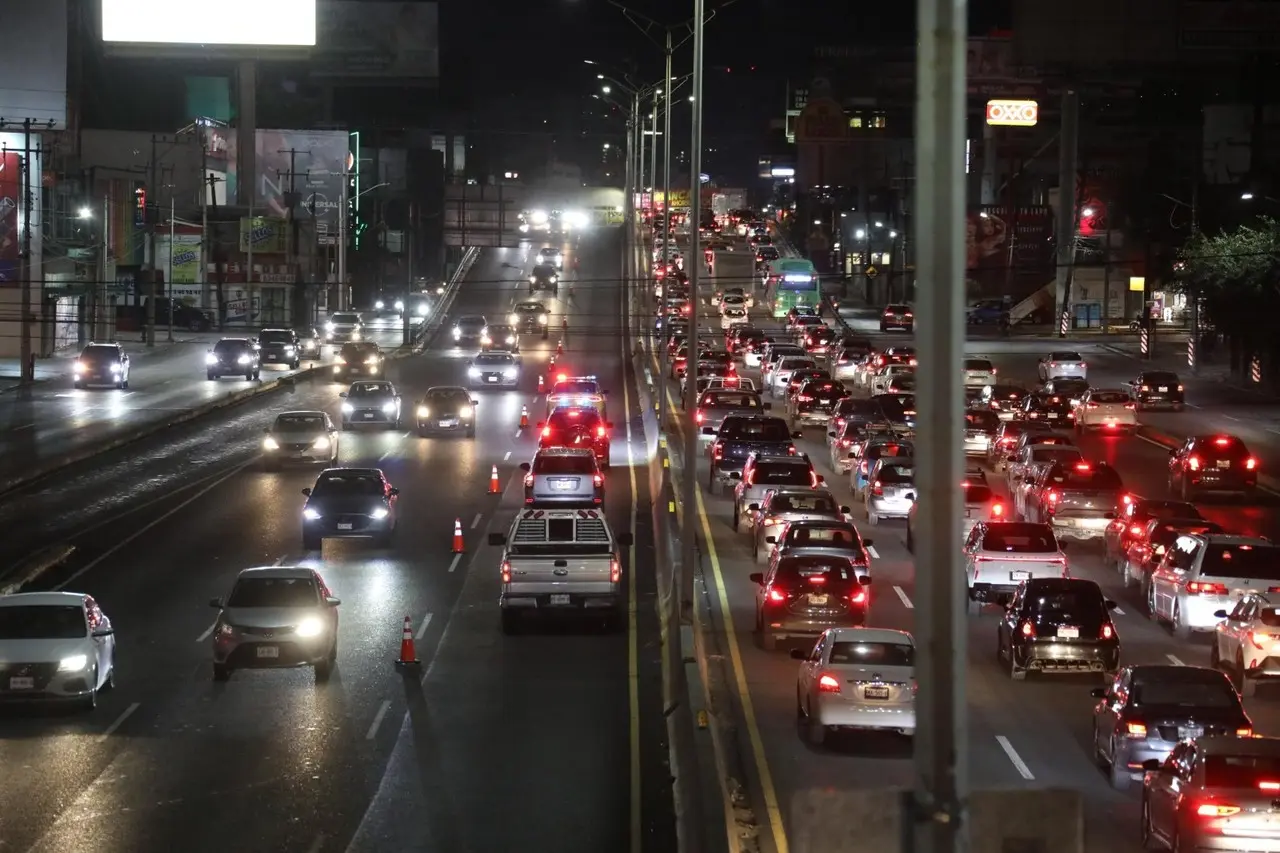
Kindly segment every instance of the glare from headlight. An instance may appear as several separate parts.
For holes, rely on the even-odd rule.
[[[396,311],[403,311],[405,306],[403,300],[398,300],[394,303],[394,307]]]
[[[515,313],[511,313],[508,317],[509,324],[513,325],[517,324],[519,320],[519,316]]]
[[[377,300],[375,303],[375,310],[382,310],[384,307],[384,302],[381,300]]]
[[[480,369],[473,367],[468,368],[468,376],[472,378],[480,376]]]
[[[505,341],[507,345],[512,345],[516,344],[516,337],[510,334]]]
[[[116,373],[120,373],[123,368],[119,363],[110,365],[110,372],[114,374]]]
[[[419,406],[417,409],[417,417],[421,419],[425,419],[429,418],[430,414],[429,408],[425,406]]]
[[[237,359],[237,363],[243,365],[249,364],[252,360],[250,356],[246,354],[241,354]]]
[[[429,307],[424,303],[419,303],[416,308],[416,312],[417,316],[422,317],[426,317],[429,312]]]
[[[303,515],[305,519],[313,521],[320,519],[320,513],[315,510],[310,508],[303,509]]]
[[[386,508],[378,507],[371,511],[370,517],[375,520],[381,520],[386,518],[389,514],[388,510]]]
[[[304,620],[299,624],[295,630],[296,635],[302,637],[315,637],[320,635],[324,631],[324,626],[320,619],[313,617]]]
[[[460,328],[455,326],[452,333],[455,340],[460,340],[462,332]]]
[[[88,661],[88,656],[84,654],[78,654],[62,658],[59,663],[58,672],[78,672],[82,671],[87,667]]]
[[[269,436],[264,439],[263,444],[264,450],[271,451],[279,449],[279,443],[272,437]]]
[[[388,402],[383,404],[382,411],[387,414],[392,414],[395,410],[395,406],[394,402]]]
[[[487,346],[491,345],[492,341],[490,337],[487,334],[482,336],[481,340],[482,346]]]
[[[331,446],[331,442],[329,438],[325,436],[319,436],[313,444],[314,449],[321,450],[328,450]]]
[[[293,345],[289,345],[284,348],[285,354],[291,354],[295,353],[296,349]]]
[[[533,284],[537,282],[537,277],[533,275],[532,274],[529,278],[529,283]]]
[[[365,360],[365,364],[370,366],[378,364],[379,358],[376,356],[370,356]]]
[[[459,414],[461,418],[469,418],[473,416],[474,412],[473,407],[469,406],[464,406],[459,409]]]
[[[551,276],[550,277],[550,281],[553,285],[554,284],[558,283],[558,276],[554,275],[553,275]]]
[[[515,368],[508,368],[503,371],[504,378],[509,379],[513,379],[516,377],[517,373]]]
[[[538,317],[538,323],[544,325],[548,323],[548,316],[545,314],[540,314]]]
[[[342,409],[343,413],[348,414],[353,413],[354,409],[353,405],[349,403],[342,403]]]
[[[441,285],[437,287],[436,291],[437,295],[442,295],[445,291],[445,286]]]
[[[335,356],[334,361],[335,365],[345,365],[346,363],[345,357],[340,356]]]
[[[218,357],[212,353],[206,354],[206,365],[214,365],[218,363]]]
[[[328,322],[325,327],[326,331],[331,333],[335,331],[336,327],[333,322]]]

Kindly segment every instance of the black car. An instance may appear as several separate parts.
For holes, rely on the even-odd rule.
[[[1237,492],[1247,498],[1251,497],[1257,488],[1259,469],[1259,462],[1240,439],[1230,434],[1193,436],[1186,439],[1183,445],[1170,451],[1169,490],[1188,501],[1205,492]]]
[[[779,640],[806,640],[810,642],[829,628],[862,626],[866,621],[869,599],[867,588],[871,582],[865,568],[854,557],[817,552],[794,551],[776,559],[765,573],[751,573],[749,579],[756,584],[756,629],[766,650],[776,649]]]
[[[299,337],[293,329],[275,328],[262,329],[257,338],[260,362],[264,364],[283,364],[294,370],[299,368],[303,350]]]
[[[1015,385],[999,384],[988,386],[984,396],[986,403],[992,411],[997,413],[1002,421],[1011,420],[1017,417],[1022,408],[1023,402],[1028,394],[1027,390]]]
[[[1139,410],[1166,407],[1178,412],[1184,408],[1184,387],[1176,373],[1167,371],[1144,371],[1130,384],[1132,397]]]
[[[371,342],[349,342],[342,345],[335,357],[332,369],[332,377],[335,381],[365,377],[381,377],[383,373],[383,356],[378,345]]]
[[[1070,377],[1066,378],[1052,379],[1044,383],[1041,390],[1046,393],[1066,397],[1072,406],[1078,405],[1091,387],[1086,379]]]
[[[479,402],[472,398],[467,389],[456,386],[436,386],[428,389],[418,405],[415,413],[418,435],[424,437],[430,435],[464,433],[469,439],[476,436],[476,408]]]
[[[914,328],[914,313],[907,304],[891,304],[884,307],[880,320],[880,332],[886,332],[893,330],[912,332]]]
[[[558,294],[559,273],[555,266],[548,264],[540,264],[534,266],[529,277],[529,292],[532,293],[538,290],[546,290]]]
[[[212,349],[208,351],[206,358],[207,380],[215,380],[224,376],[237,375],[243,376],[247,380],[258,380],[260,375],[260,357],[255,342],[247,338],[223,338],[216,343]]]
[[[1074,410],[1071,400],[1065,395],[1046,393],[1030,394],[1024,399],[1020,418],[1029,422],[1045,424],[1055,429],[1070,429],[1074,423]]]
[[[1021,681],[1028,672],[1045,673],[1074,673],[1091,672],[1109,675],[1119,668],[1120,641],[1110,614],[1117,604],[1106,599],[1096,581],[1076,578],[1036,578],[1024,582],[1017,590],[997,628],[997,652],[1011,678]]]
[[[481,315],[467,315],[459,318],[453,327],[452,336],[455,343],[473,342],[478,343],[481,339],[487,327],[487,319]]]
[[[83,349],[73,366],[73,387],[78,389],[94,385],[113,386],[119,389],[129,388],[130,358],[121,345],[114,343],[91,343]]]
[[[392,487],[381,470],[374,468],[330,468],[321,473],[313,487],[301,490],[308,497],[303,509],[303,549],[320,550],[324,538],[375,538],[382,547],[390,546],[396,527],[396,509],[399,490]]]
[[[509,323],[521,333],[540,333],[544,340],[548,338],[549,324],[549,313],[547,309],[542,303],[534,301],[524,301],[514,305],[508,319]]]
[[[481,340],[481,347],[483,351],[519,353],[519,334],[516,328],[511,325],[502,324],[489,326]]]

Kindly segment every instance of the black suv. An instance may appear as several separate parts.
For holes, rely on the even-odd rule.
[[[1098,584],[1090,580],[1074,578],[1036,578],[1024,582],[1018,589],[997,628],[997,652],[1011,678],[1021,681],[1028,672],[1045,673],[1070,673],[1093,672],[1109,677],[1119,668],[1120,641],[1110,614],[1117,604],[1105,598]]]
[[[1176,373],[1168,371],[1144,371],[1130,384],[1131,394],[1139,410],[1161,407],[1168,407],[1176,411],[1182,411],[1185,402],[1184,387]]]
[[[256,342],[247,338],[223,338],[216,343],[206,356],[207,380],[215,380],[225,376],[242,375],[247,380],[257,380],[260,376],[260,360]]]
[[[91,343],[83,349],[73,366],[73,387],[78,389],[94,385],[113,386],[119,389],[127,389],[129,385],[130,359],[118,343]]]
[[[553,265],[547,264],[540,264],[533,267],[529,279],[529,292],[533,293],[537,290],[549,290],[554,294],[558,294],[559,273]]]
[[[299,369],[302,352],[302,346],[297,334],[292,329],[276,328],[267,328],[260,332],[257,339],[260,362],[264,364],[283,364],[294,370]]]

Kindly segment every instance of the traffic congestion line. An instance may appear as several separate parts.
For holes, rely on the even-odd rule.
[[[453,573],[457,568],[463,556],[462,552],[457,554],[455,554],[448,568],[448,572]]]
[[[995,739],[1018,773],[1027,781],[1034,781],[1035,776],[1006,737],[1002,735],[997,735]]]

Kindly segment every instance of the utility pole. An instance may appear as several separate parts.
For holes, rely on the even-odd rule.
[[[666,102],[664,121],[664,184],[663,235],[664,247],[671,245],[671,114],[673,101],[672,70],[673,43],[671,29],[667,27],[665,39],[665,75],[662,88]],[[668,349],[664,340],[659,348],[660,370],[662,377],[668,375]],[[666,394],[659,394],[659,430],[665,430],[666,418]],[[666,251],[665,247],[661,263],[666,263]],[[664,468],[664,477],[669,477],[669,470]],[[664,332],[668,331],[664,320]]]
[[[157,154],[158,136],[152,133],[151,141],[148,185],[144,214],[148,229],[148,262],[149,272],[147,286],[148,293],[146,315],[145,339],[147,348],[155,347],[156,301],[157,297],[156,278],[158,273],[156,261],[157,248],[156,244],[158,216],[152,215],[152,196],[158,187],[157,173],[158,169]]]
[[[21,303],[20,384],[24,386],[34,382],[34,360],[31,329],[32,298],[31,263],[31,234],[32,196],[30,182],[31,137],[32,121],[26,118],[23,123],[24,142],[20,185],[24,223],[21,239],[21,259],[22,281]]]
[[[651,188],[651,207],[656,207],[652,202],[652,197],[656,195],[657,179],[657,159],[658,125],[658,104],[659,98],[664,88],[669,86],[669,82],[654,91],[651,114],[650,129],[651,138],[650,153],[649,183]]]
[[[966,44],[967,0],[918,0],[919,48],[916,95],[916,204],[919,272],[916,278],[928,292],[917,296],[930,309],[919,313],[919,436],[917,442],[916,491],[920,516],[916,581],[918,598],[916,611],[918,690],[913,787],[903,815],[907,853],[957,853],[968,849],[969,736],[967,729],[965,682],[967,647],[966,586],[956,544],[961,538],[960,525],[964,504],[961,488],[964,395],[960,369],[964,348],[964,294],[950,283],[962,280],[965,264],[964,216],[965,208]]]
[[[296,213],[297,196],[295,180],[299,175],[309,180],[309,171],[298,173],[296,169],[296,156],[301,153],[310,155],[310,151],[301,151],[292,148],[277,151],[281,154],[289,154],[290,165],[287,173],[277,173],[279,177],[287,175],[289,182],[289,190],[285,200],[288,210],[288,233],[286,257],[294,267],[293,286],[290,296],[290,311],[292,317],[298,300],[298,288],[300,273],[300,265],[297,261],[298,229]],[[250,303],[247,310],[247,322],[252,319],[253,307],[252,296],[250,292]]]
[[[175,246],[175,226],[176,206],[174,194],[170,192],[170,205],[168,261],[168,270],[166,283],[167,287],[168,323],[168,342],[174,342],[173,326],[174,322],[173,271],[173,257]]]
[[[102,202],[102,209],[99,236],[100,243],[98,255],[96,295],[96,309],[93,339],[105,341],[114,339],[114,317],[108,306],[108,285],[107,281],[108,265],[108,255],[110,243],[110,195],[104,194]]]
[[[1076,185],[1077,178],[1079,101],[1078,92],[1069,86],[1063,91],[1060,140],[1059,181],[1056,239],[1056,296],[1059,309],[1058,338],[1065,338],[1070,325],[1072,279],[1078,218]]]

